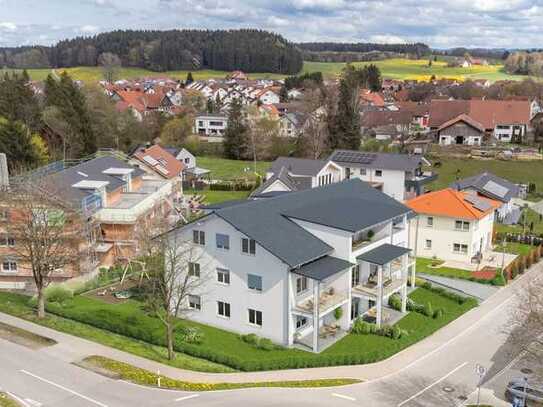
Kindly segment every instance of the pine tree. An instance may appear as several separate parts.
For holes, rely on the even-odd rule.
[[[283,85],[280,90],[280,95],[279,93],[280,99],[280,101],[284,103],[287,102],[288,102],[289,97],[288,95],[288,91],[285,85]]]
[[[6,153],[9,167],[11,171],[18,171],[31,168],[36,166],[42,164],[40,154],[33,142],[33,137],[29,129],[23,124],[17,121],[13,121],[0,117],[0,151]]]
[[[193,77],[192,72],[188,72],[187,75],[185,83],[185,85],[189,85],[194,82],[194,81]]]
[[[225,132],[223,146],[226,157],[233,159],[240,159],[246,156],[248,148],[248,130],[243,113],[243,107],[241,101],[237,98],[231,102],[230,107],[227,126]]]

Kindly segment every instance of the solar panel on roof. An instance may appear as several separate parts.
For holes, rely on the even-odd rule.
[[[506,194],[507,194],[509,190],[505,187],[496,183],[495,181],[489,180],[483,187],[484,190],[492,194],[501,198],[504,198]]]
[[[377,154],[362,153],[360,152],[342,151],[336,153],[333,158],[333,160],[341,162],[355,163],[360,164],[369,164],[375,160]]]
[[[468,195],[466,196],[465,196],[464,200],[470,203],[477,209],[483,212],[485,212],[492,208],[492,205],[487,201],[474,195]]]

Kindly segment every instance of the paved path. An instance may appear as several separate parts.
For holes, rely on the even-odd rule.
[[[418,275],[434,284],[468,296],[474,297],[482,301],[486,300],[496,293],[500,288],[490,285],[482,284],[466,280],[445,277],[420,273]]]
[[[508,342],[502,326],[507,322],[507,310],[517,306],[514,293],[534,279],[543,276],[543,265],[537,265],[519,279],[496,293],[479,306],[428,338],[385,361],[369,365],[252,373],[212,374],[186,371],[168,367],[126,353],[53,331],[0,313],[0,320],[56,339],[59,343],[51,347],[35,351],[0,340],[0,386],[22,398],[40,402],[29,406],[99,406],[103,407],[146,406],[240,406],[244,405],[267,406],[346,406],[359,405],[408,407],[421,406],[458,406],[460,398],[472,394],[476,387],[475,364],[480,363],[496,373],[511,362],[503,347]],[[91,354],[104,355],[152,370],[160,369],[167,376],[196,381],[244,381],[306,379],[328,377],[351,377],[363,379],[364,383],[337,388],[303,389],[249,389],[195,394],[144,388],[102,377],[81,369],[69,363]]]

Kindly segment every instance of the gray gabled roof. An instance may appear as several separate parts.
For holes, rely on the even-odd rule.
[[[215,210],[215,214],[249,237],[256,240],[260,245],[293,268],[297,267],[332,253],[333,248],[297,224],[292,218],[308,221],[355,232],[404,214],[410,213],[410,209],[362,181],[356,179],[312,189],[284,194],[274,198],[252,200],[236,205]]]
[[[316,176],[326,163],[326,161],[322,160],[316,160],[300,158],[288,157],[278,157],[272,164],[271,168],[267,171],[278,174],[281,168],[285,167],[290,174],[300,176]]]
[[[423,156],[417,155],[386,153],[367,152],[348,150],[336,150],[330,155],[329,160],[334,162],[343,166],[380,169],[385,170],[412,171],[424,164]]]
[[[318,281],[322,281],[335,274],[346,270],[355,265],[345,260],[330,256],[325,256],[312,262],[305,264],[299,268],[291,270],[293,273],[307,277]]]
[[[357,259],[363,261],[374,264],[383,266],[389,263],[403,255],[410,252],[411,250],[407,248],[402,247],[389,244],[384,244],[374,249],[364,253],[358,256]]]
[[[291,177],[286,167],[280,167],[282,168],[260,186],[251,193],[251,197],[257,197],[263,194],[263,192],[277,181],[282,182],[289,191],[297,191],[306,189],[311,188],[312,182],[310,177]]]
[[[513,197],[518,197],[520,193],[520,187],[503,178],[499,177],[492,173],[488,172],[483,172],[483,173],[457,181],[451,184],[451,188],[461,191],[468,189],[474,189],[484,196],[506,203],[510,201]]]

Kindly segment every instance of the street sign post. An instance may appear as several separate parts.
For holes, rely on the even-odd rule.
[[[478,380],[477,391],[477,404],[475,405],[479,406],[480,404],[480,392],[482,381],[486,373],[486,368],[480,364],[476,364],[475,368],[475,372],[479,378]]]

